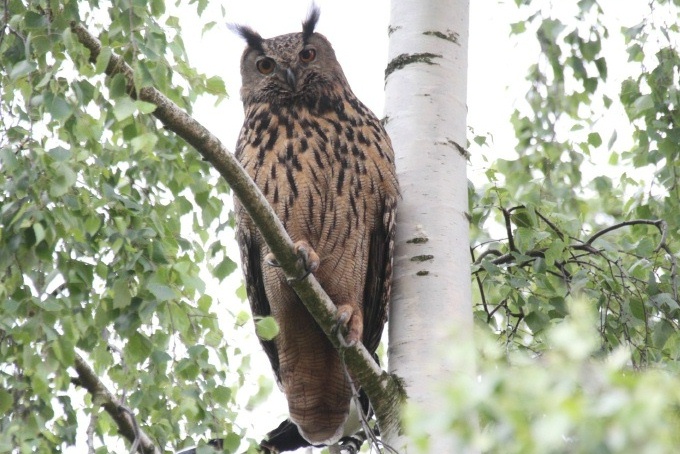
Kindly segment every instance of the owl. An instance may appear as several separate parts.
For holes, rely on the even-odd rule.
[[[233,27],[248,44],[241,57],[242,97],[245,119],[236,146],[236,157],[261,190],[284,225],[308,271],[312,272],[337,307],[337,321],[349,345],[360,341],[373,355],[380,341],[390,297],[395,214],[399,191],[390,139],[378,119],[352,92],[330,43],[323,35],[314,31],[320,12],[314,7],[302,25],[302,31],[265,39],[246,25]],[[331,445],[347,434],[346,426],[352,399],[351,380],[338,353],[303,305],[270,255],[268,248],[243,206],[236,199],[237,232],[248,296],[254,318],[273,315],[281,331],[274,339],[261,341],[279,385],[287,399],[290,418],[269,434],[262,447],[277,452],[310,445]]]

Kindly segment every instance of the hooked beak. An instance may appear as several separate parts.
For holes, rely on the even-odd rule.
[[[293,70],[289,67],[290,68],[286,68],[285,77],[285,79],[292,91],[296,91],[296,85],[297,79],[295,74]]]

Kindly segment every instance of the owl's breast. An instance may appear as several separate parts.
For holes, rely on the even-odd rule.
[[[319,112],[307,109],[279,108],[271,109],[264,106],[248,111],[237,149],[237,156],[249,174],[261,189],[294,240],[303,238],[315,243],[332,229],[340,233],[372,226],[381,198],[398,194],[391,144],[378,120],[360,102],[356,107],[347,101],[334,100],[323,105],[334,106]]]

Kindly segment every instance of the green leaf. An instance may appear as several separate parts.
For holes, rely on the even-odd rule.
[[[140,112],[144,114],[148,114],[152,113],[156,110],[157,106],[155,104],[139,100],[135,100],[137,101],[134,101],[136,107]]]
[[[247,298],[247,291],[245,285],[242,283],[236,290],[236,295],[241,301],[245,301]]]
[[[14,403],[11,393],[9,391],[0,388],[0,413],[5,414],[9,409],[13,407]]]
[[[198,15],[201,16],[206,8],[208,4],[208,0],[198,0],[197,9]]]
[[[209,21],[203,26],[202,31],[202,36],[206,36],[205,35],[208,31],[212,30],[217,23],[214,21]]]
[[[546,314],[534,311],[529,314],[525,317],[525,321],[527,325],[531,330],[534,334],[539,333],[547,327],[549,323],[549,319]]]
[[[10,80],[15,81],[20,78],[29,74],[38,68],[35,62],[23,60],[13,66],[10,71],[9,76]]]
[[[73,107],[59,94],[56,95],[50,92],[44,94],[45,105],[47,110],[54,119],[58,121],[64,121],[72,115],[73,111]]]
[[[475,135],[473,139],[474,142],[481,146],[486,144],[487,140],[487,137],[485,136],[479,135]]]
[[[177,332],[184,335],[190,335],[191,322],[186,312],[186,310],[183,304],[169,304],[168,309],[172,317],[172,321],[173,329]]]
[[[272,340],[278,335],[279,331],[279,327],[273,317],[270,316],[259,319],[256,323],[256,332],[259,338],[263,340]]]
[[[131,296],[128,283],[126,279],[119,279],[114,282],[112,287],[113,295],[113,307],[119,309],[126,307],[130,304],[132,296]]]
[[[241,312],[240,310],[236,316],[235,324],[238,326],[242,326],[249,321],[251,317],[249,312],[248,311],[244,311],[242,310]]]
[[[595,132],[588,134],[588,143],[594,147],[598,147],[602,144],[602,140],[600,134]]]
[[[123,100],[124,99],[132,103],[127,94],[127,85],[125,76],[121,74],[116,74],[110,79],[109,86],[109,90],[111,98]]]
[[[654,241],[649,237],[645,237],[640,240],[636,248],[635,247],[635,252],[642,257],[646,257],[650,256],[656,247]]]
[[[223,80],[218,77],[214,76],[209,78],[206,82],[206,89],[208,93],[215,95],[226,95],[226,88]]]
[[[58,146],[48,151],[49,156],[53,158],[56,161],[65,161],[69,160],[72,156],[71,150]]]
[[[181,378],[185,380],[194,380],[198,375],[200,371],[195,361],[187,358],[184,358],[178,362],[174,369],[175,373]]]
[[[230,431],[227,435],[224,440],[224,449],[228,452],[237,452],[239,447],[241,443],[241,437],[234,433]]]
[[[151,3],[151,10],[154,17],[158,17],[162,16],[165,12],[166,8],[165,7],[165,1],[163,0],[152,0]]]
[[[235,271],[237,267],[236,263],[227,256],[225,255],[223,260],[216,266],[213,272],[216,278],[222,280]]]
[[[99,54],[96,59],[95,68],[96,73],[104,73],[108,65],[112,55],[112,52],[109,46],[103,46]]]
[[[641,114],[649,110],[654,108],[654,100],[651,94],[646,94],[648,95],[643,95],[636,99],[633,104],[633,111],[636,116]]]
[[[520,34],[525,32],[526,30],[526,23],[523,21],[519,21],[521,22],[517,22],[510,24],[511,30],[511,34]]]
[[[661,310],[675,310],[680,309],[680,306],[670,293],[660,293],[651,297],[650,299],[654,306]]]
[[[153,349],[153,346],[150,340],[144,335],[138,332],[132,334],[127,343],[124,350],[129,360],[135,363],[140,363],[146,360],[150,355]]]
[[[231,389],[225,386],[220,385],[215,388],[212,392],[212,396],[213,396],[216,402],[224,406],[225,406],[229,403],[231,399],[232,393]]]
[[[617,132],[618,131],[614,130],[608,142],[607,146],[608,150],[612,151],[613,146],[617,139]],[[618,162],[611,162],[611,157],[610,159],[610,164],[614,165]],[[613,156],[616,153],[612,153]]]
[[[629,56],[628,62],[641,62],[644,58],[644,52],[642,47],[639,43],[635,43],[628,47],[627,52]]]
[[[35,244],[38,244],[45,239],[45,230],[41,224],[40,223],[36,223],[32,225],[35,237]]]
[[[638,320],[645,321],[646,317],[646,313],[645,311],[644,304],[639,299],[634,299],[629,302],[629,306],[631,314]]]
[[[120,121],[131,116],[135,113],[137,109],[136,105],[134,101],[128,97],[123,97],[118,99],[114,105],[113,110],[115,116],[118,121]]]
[[[515,210],[511,215],[511,219],[514,224],[518,227],[530,227],[533,225],[531,217],[527,210]]]
[[[77,175],[69,166],[64,163],[61,163],[56,166],[53,178],[50,185],[49,190],[50,195],[54,198],[60,197],[67,193],[69,190],[75,183],[77,179]]]
[[[602,57],[595,60],[595,63],[599,73],[603,81],[606,81],[607,79],[608,72],[606,58]]]
[[[562,261],[564,255],[566,246],[564,242],[558,239],[554,239],[549,245],[544,254],[545,258],[545,261],[548,266],[553,266],[557,262]]]
[[[154,86],[154,78],[149,69],[149,64],[145,61],[141,60],[137,60],[134,65],[134,78],[135,86],[138,90],[145,87]],[[158,81],[161,87],[163,85],[163,81]],[[163,73],[158,75],[164,75],[164,71]]]
[[[666,343],[671,336],[677,332],[673,326],[667,321],[662,319],[659,323],[655,324],[652,332],[652,339],[654,346],[658,349],[663,349]]]
[[[145,133],[139,136],[138,136],[131,140],[131,146],[134,151],[143,151],[150,152],[154,151],[155,147],[158,142],[158,135],[151,133]]]
[[[64,336],[59,336],[52,344],[52,350],[55,356],[59,361],[63,365],[69,367],[73,365],[75,360],[75,355],[74,344],[71,340]]]
[[[157,283],[152,282],[147,285],[147,289],[154,295],[158,302],[168,301],[174,299],[178,296],[174,290],[168,286],[163,284]]]

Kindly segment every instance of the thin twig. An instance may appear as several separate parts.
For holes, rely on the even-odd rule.
[[[510,251],[516,251],[512,230],[511,213],[512,209],[508,209],[502,208],[503,218],[504,216],[505,225],[508,241],[508,246]]]
[[[140,436],[140,429],[135,416],[131,409],[121,404],[117,407],[121,413],[126,413],[132,421],[133,429],[135,436],[135,438],[130,449],[130,454],[134,454],[137,450],[141,443]]]
[[[162,452],[149,437],[148,435],[139,428],[133,415],[127,413],[121,410],[121,406],[117,398],[101,381],[96,373],[78,353],[75,353],[75,369],[78,376],[77,383],[88,391],[93,396],[93,400],[98,399],[102,406],[116,423],[121,434],[132,444],[138,442],[136,452],[144,454],[159,454]]]
[[[665,240],[664,230],[662,229],[662,225],[666,223],[662,220],[657,220],[637,219],[635,220],[624,221],[605,228],[597,232],[590,237],[585,243],[587,245],[592,245],[593,242],[602,236],[612,231],[619,229],[623,227],[635,225],[653,225],[657,227],[662,234],[662,240]]]
[[[94,444],[94,437],[96,426],[98,419],[98,407],[95,403],[92,408],[88,426],[86,432],[86,443],[88,447],[88,454],[95,454],[96,450]]]
[[[561,240],[564,240],[564,233],[553,223],[545,216],[538,211],[536,210],[535,212],[538,217],[542,220],[559,236]]]

